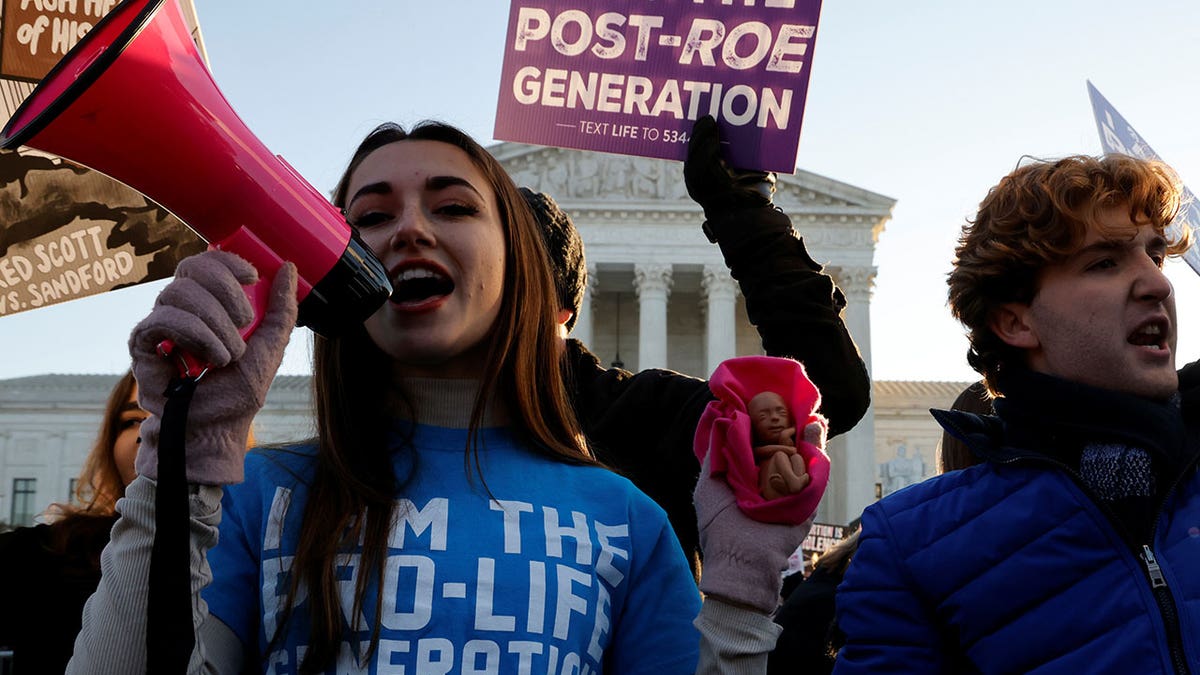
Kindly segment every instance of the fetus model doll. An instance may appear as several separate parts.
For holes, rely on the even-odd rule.
[[[734,493],[738,507],[750,517],[763,522],[800,523],[813,516],[828,483],[829,459],[823,450],[828,423],[819,412],[820,394],[800,363],[790,359],[765,356],[745,356],[726,360],[715,369],[709,381],[715,400],[709,403],[698,425],[694,441],[694,450],[701,463],[709,462],[711,475],[725,478]]]
[[[810,480],[804,459],[796,450],[794,419],[783,397],[773,391],[763,391],[751,398],[747,405],[747,413],[750,417],[752,432],[752,446],[756,462],[759,466],[759,489],[765,499],[774,499],[799,492],[809,484]],[[818,439],[805,439],[815,444]]]

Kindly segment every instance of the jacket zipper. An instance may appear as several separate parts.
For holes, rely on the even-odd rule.
[[[1189,675],[1190,671],[1186,661],[1179,618],[1173,596],[1151,547],[1163,511],[1167,502],[1184,477],[1195,463],[1197,456],[1193,456],[1177,475],[1170,487],[1159,501],[1152,524],[1150,543],[1143,543],[1141,554],[1136,556],[1143,562],[1150,582],[1152,594],[1158,606],[1166,634],[1167,644],[1175,672],[1179,675]],[[1098,499],[1074,469],[1062,462],[1046,456],[1023,456],[994,462],[1005,465],[1027,461],[1046,463],[1061,469],[1069,475],[1077,485],[1106,516],[1114,528],[1121,532],[1123,541],[1132,540],[1111,509]]]
[[[1149,545],[1144,544],[1142,558],[1146,566],[1147,571],[1151,581],[1151,585],[1152,589],[1165,588],[1167,584],[1155,557]]]
[[[1151,548],[1165,506],[1184,478],[1192,469],[1198,458],[1194,454],[1176,475],[1171,485],[1163,494],[1155,513],[1150,536],[1150,542],[1143,546],[1143,556],[1151,581],[1152,591],[1163,615],[1164,622],[1171,651],[1172,661],[1177,673],[1184,675],[1189,673],[1185,655],[1181,628],[1176,604]],[[1155,573],[1160,581],[1155,582]]]
[[[1175,671],[1182,675],[1186,675],[1189,671],[1183,651],[1181,628],[1174,599],[1150,546],[1143,545],[1142,558],[1151,581],[1152,592],[1163,616],[1164,624],[1167,634],[1168,642]]]

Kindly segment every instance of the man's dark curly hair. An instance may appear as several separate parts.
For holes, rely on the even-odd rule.
[[[533,212],[541,231],[549,256],[556,289],[561,308],[572,310],[572,315],[566,325],[568,330],[572,329],[578,318],[587,281],[587,273],[583,242],[571,219],[549,195],[521,187],[520,192]]]

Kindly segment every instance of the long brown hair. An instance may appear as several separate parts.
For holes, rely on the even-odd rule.
[[[131,371],[126,371],[113,386],[106,402],[98,434],[79,474],[73,494],[74,504],[55,506],[68,517],[84,514],[88,515],[107,516],[114,514],[116,501],[124,496],[125,486],[115,459],[114,451],[117,438],[120,434],[122,414],[137,385]]]
[[[943,430],[942,439],[937,452],[936,470],[938,474],[970,467],[981,462],[964,442],[950,434],[949,431]],[[994,415],[991,395],[982,381],[976,381],[962,391],[951,405],[951,409],[982,415]]]
[[[311,629],[310,642],[301,667],[301,673],[322,672],[333,664],[348,631],[357,633],[370,583],[376,581],[376,607],[368,658],[378,645],[382,601],[382,579],[396,498],[410,477],[394,474],[392,452],[412,452],[411,447],[389,450],[387,436],[391,421],[384,403],[392,383],[380,373],[392,373],[388,358],[374,345],[361,324],[338,337],[315,337],[313,379],[317,424],[317,459],[296,551],[284,618],[272,641],[281,640],[302,585],[307,589]],[[367,155],[387,144],[428,139],[463,149],[494,190],[506,242],[504,288],[498,317],[488,337],[488,359],[470,417],[466,461],[483,479],[479,462],[480,435],[487,403],[497,398],[506,402],[512,430],[536,450],[566,463],[595,464],[576,419],[560,370],[556,317],[558,302],[544,245],[531,212],[503,167],[481,146],[459,129],[439,122],[422,122],[410,131],[391,123],[378,126],[359,145],[335,190],[333,204],[344,209],[349,180]],[[343,623],[335,564],[338,555],[357,543],[362,541],[361,564],[355,591],[352,627]]]
[[[55,554],[76,560],[79,564],[99,570],[99,553],[108,540],[108,533],[116,516],[115,503],[125,495],[125,487],[114,454],[116,441],[121,431],[121,416],[134,391],[136,383],[130,370],[125,372],[113,386],[106,401],[100,426],[97,436],[80,472],[72,496],[72,503],[52,503],[43,515],[52,520],[50,546]]]

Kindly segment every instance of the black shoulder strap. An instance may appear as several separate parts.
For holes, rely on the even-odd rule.
[[[191,597],[189,492],[186,478],[185,439],[188,411],[196,386],[196,378],[174,378],[168,386],[158,449],[158,478],[156,496],[156,524],[149,571],[146,639],[147,657],[147,674],[185,674],[195,645]]]

